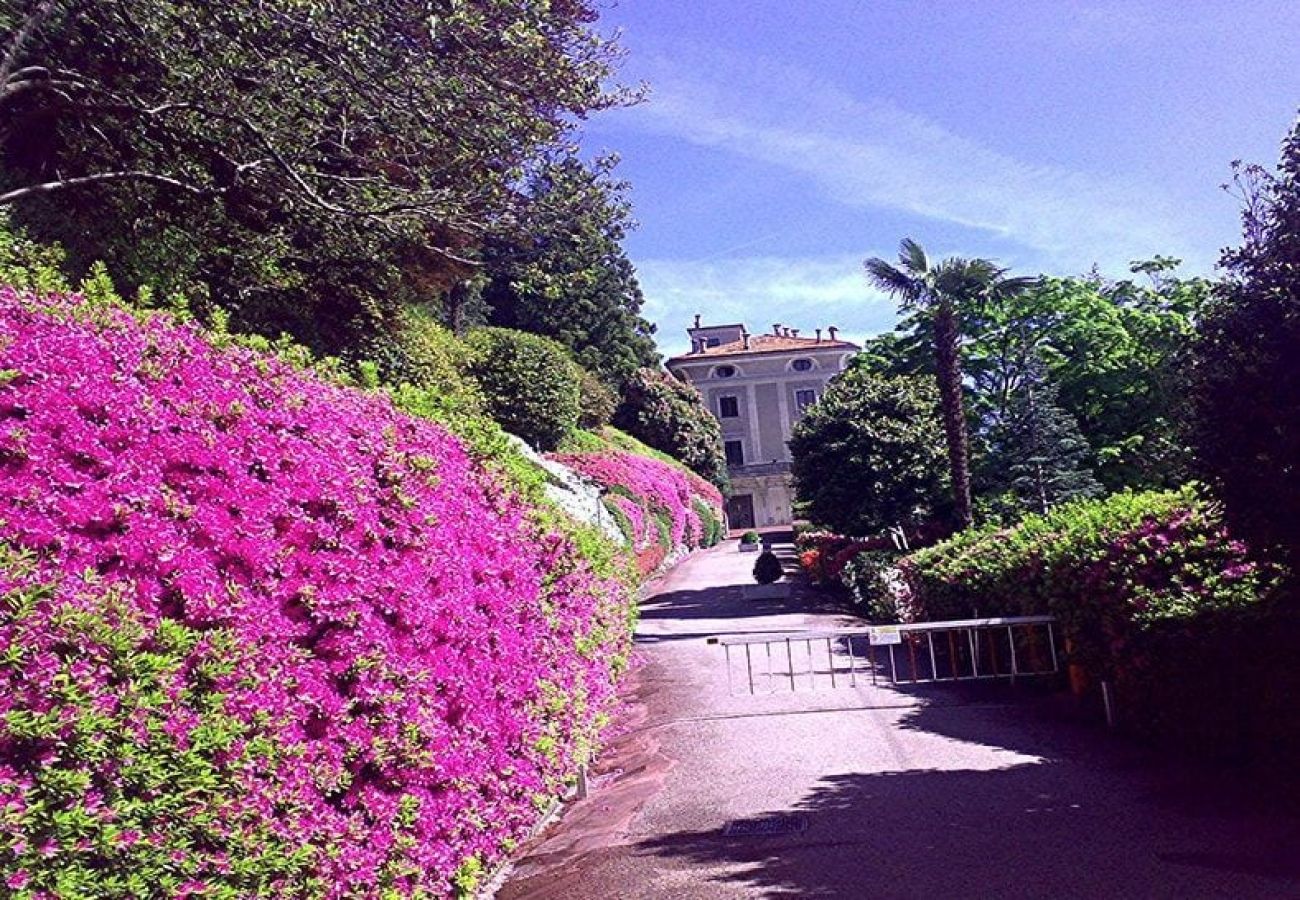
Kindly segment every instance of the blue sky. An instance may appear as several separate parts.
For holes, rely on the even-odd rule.
[[[994,258],[1020,274],[1085,272],[1096,264],[1105,275],[1124,276],[1128,260],[1162,254],[1184,258],[1184,274],[1211,274],[1219,249],[1238,240],[1237,204],[1220,189],[1234,158],[1271,164],[1300,104],[1300,2],[1122,2],[830,0],[627,0],[603,9],[601,30],[620,30],[627,53],[620,80],[650,86],[644,104],[598,115],[584,128],[586,150],[619,152],[640,226],[626,244],[647,296],[645,315],[659,325],[659,346],[669,355],[686,349],[684,329],[694,312],[763,329],[778,321],[806,330],[834,323],[855,339],[892,327],[894,304],[867,286],[860,266],[866,256],[894,256],[900,238],[914,236],[935,256],[974,255]]]

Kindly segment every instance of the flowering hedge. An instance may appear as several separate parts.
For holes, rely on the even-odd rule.
[[[398,413],[386,399],[331,385],[254,351],[215,348],[190,328],[65,296],[35,297],[0,288],[0,614],[0,864],[12,897],[85,896],[75,879],[95,875],[99,896],[139,896],[139,880],[172,896],[442,896],[453,892],[522,836],[592,746],[628,643],[627,588],[586,561],[572,537],[532,515],[515,494],[499,488],[442,427]]]
[[[608,491],[608,505],[626,531],[637,555],[638,567],[643,575],[654,571],[676,550],[699,548],[715,542],[720,533],[722,496],[717,488],[689,470],[658,460],[623,451],[607,450],[602,452],[552,454],[551,458],[588,477]]]
[[[1070,649],[1070,658],[1094,684],[1104,678],[1114,685],[1129,722],[1139,730],[1169,730],[1155,723],[1215,722],[1207,729],[1228,736],[1223,717],[1231,711],[1186,696],[1175,710],[1153,698],[1171,696],[1161,683],[1189,679],[1204,666],[1205,650],[1227,633],[1267,619],[1278,573],[1252,559],[1246,546],[1228,535],[1218,506],[1190,487],[1176,492],[1124,493],[1062,505],[1045,516],[1029,516],[1011,528],[972,530],[901,560],[897,566],[906,586],[896,601],[904,621],[1007,615],[1055,614]],[[1279,668],[1291,668],[1289,658],[1275,660]],[[1219,670],[1217,679],[1232,679],[1233,675]]]

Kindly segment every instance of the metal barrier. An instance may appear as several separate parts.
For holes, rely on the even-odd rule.
[[[724,649],[729,691],[734,694],[742,654],[745,679],[750,694],[798,690],[802,684],[814,690],[829,681],[829,687],[855,687],[859,677],[878,683],[904,684],[995,679],[1050,675],[1061,671],[1052,616],[1028,616],[932,622],[829,631],[716,636],[707,641]]]

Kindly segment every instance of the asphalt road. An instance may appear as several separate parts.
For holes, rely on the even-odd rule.
[[[848,622],[799,590],[787,601],[745,599],[753,558],[730,543],[686,560],[657,584],[643,604],[635,666],[614,739],[594,773],[592,792],[533,842],[497,895],[505,900],[771,897],[1250,898],[1300,897],[1300,815],[1241,774],[1176,763],[1076,719],[1067,702],[1021,686],[897,689],[865,683],[831,689],[825,676],[816,690],[775,679],[771,695],[729,691],[721,649],[705,642],[713,634],[829,628]]]

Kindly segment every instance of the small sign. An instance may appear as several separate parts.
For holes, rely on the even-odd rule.
[[[899,626],[877,626],[871,628],[869,632],[869,642],[872,646],[901,644],[902,634]]]

